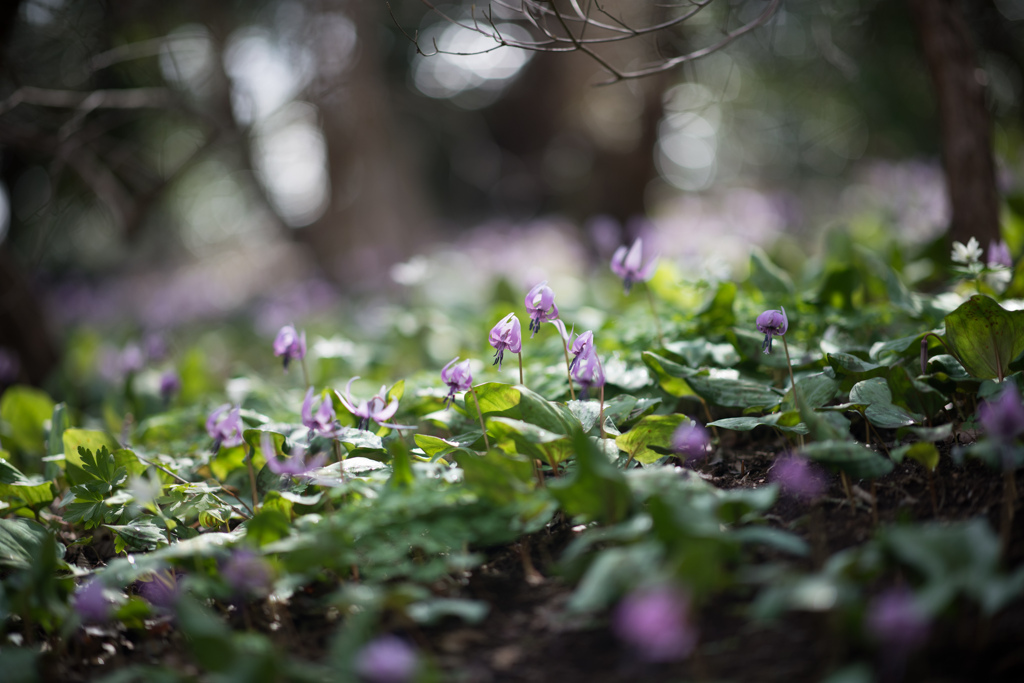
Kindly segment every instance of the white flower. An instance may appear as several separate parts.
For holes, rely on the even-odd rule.
[[[980,262],[983,252],[976,238],[971,237],[966,246],[960,242],[954,240],[952,248],[951,258],[953,262],[968,265],[974,263]]]
[[[1012,271],[1004,268],[995,268],[985,275],[986,282],[989,286],[998,293],[1003,293],[1012,280]]]

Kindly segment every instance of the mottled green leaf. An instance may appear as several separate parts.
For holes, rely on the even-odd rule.
[[[1002,378],[1009,374],[1009,363],[1024,351],[1024,311],[1006,311],[992,298],[982,295],[976,295],[945,317],[946,331],[946,340],[968,373],[975,377],[985,379]]]

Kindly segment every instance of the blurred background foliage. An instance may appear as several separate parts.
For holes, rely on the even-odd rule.
[[[418,0],[260,0],[213,2],[11,0],[0,11],[0,275],[3,293],[0,345],[11,359],[0,382],[42,381],[58,361],[65,332],[87,323],[100,338],[145,338],[203,321],[245,318],[266,338],[282,324],[337,309],[340,302],[376,303],[350,309],[352,324],[372,332],[389,300],[415,302],[417,297],[481,310],[544,278],[558,281],[560,302],[586,304],[582,275],[603,265],[617,245],[638,236],[672,263],[679,278],[710,282],[743,275],[753,245],[764,245],[777,263],[795,273],[820,248],[829,225],[883,246],[891,240],[926,245],[949,227],[950,215],[941,162],[943,133],[911,3],[876,0],[785,0],[766,24],[709,56],[648,77],[605,85],[601,66],[585,54],[533,52],[500,46],[453,21],[480,21],[482,6],[450,2],[434,11]],[[991,119],[1005,233],[1015,254],[1022,250],[1022,89],[1024,85],[1024,0],[982,0],[960,4],[976,53],[976,71]],[[632,69],[705,46],[764,10],[765,0],[717,0],[674,30],[614,43],[606,54]],[[688,8],[622,0],[602,5],[640,27]],[[526,36],[528,27],[514,10],[491,4],[494,25],[507,36]],[[411,334],[421,325],[447,326],[446,320],[402,322]],[[417,54],[412,37],[443,54]],[[927,280],[923,266],[904,277]]]

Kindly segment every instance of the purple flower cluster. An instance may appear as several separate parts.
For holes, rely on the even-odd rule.
[[[386,386],[382,386],[378,394],[366,401],[359,401],[353,398],[350,392],[351,384],[360,377],[352,377],[347,384],[344,396],[338,393],[340,400],[347,410],[355,416],[360,418],[359,429],[366,429],[371,420],[384,427],[397,427],[397,425],[385,424],[397,411],[399,403],[397,399],[387,400],[387,391]]]
[[[326,455],[320,454],[307,460],[305,456],[305,449],[300,446],[296,446],[291,457],[281,460],[276,457],[277,451],[272,438],[269,433],[264,433],[261,439],[261,448],[268,468],[277,475],[298,476],[320,468],[326,461]]]
[[[336,419],[336,415],[331,397],[321,397],[318,403],[314,401],[314,390],[311,386],[307,391],[302,405],[301,414],[302,423],[314,434],[333,438],[340,426]]]

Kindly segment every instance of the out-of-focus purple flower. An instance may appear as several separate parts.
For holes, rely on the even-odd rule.
[[[766,335],[762,347],[763,353],[768,354],[771,352],[773,336],[777,335],[780,336],[785,335],[788,329],[788,319],[783,306],[782,310],[766,310],[757,317],[756,324],[759,331]]]
[[[72,602],[72,607],[82,620],[87,623],[98,623],[106,621],[109,617],[112,610],[112,602],[105,597],[103,585],[99,580],[94,579],[76,589]]]
[[[166,404],[176,394],[181,390],[182,385],[181,380],[176,371],[172,370],[168,370],[161,375],[159,391],[162,398]]]
[[[869,636],[881,646],[896,655],[906,655],[927,643],[930,628],[928,616],[915,600],[911,591],[903,586],[886,590],[873,599],[868,607],[865,619],[865,628]]]
[[[276,448],[272,438],[267,432],[261,438],[261,447],[268,468],[276,474],[281,475],[298,476],[319,468],[326,462],[326,457],[323,453],[309,459],[305,458],[305,450],[300,446],[296,446],[291,457],[281,460],[276,457]]]
[[[12,384],[17,380],[20,370],[20,363],[17,356],[14,352],[4,348],[0,348],[0,386]]]
[[[593,351],[593,331],[587,331],[578,335],[569,348],[569,351],[573,354],[573,358],[570,364],[570,372],[573,370],[582,356]]]
[[[625,292],[629,293],[633,283],[640,281],[648,281],[653,275],[657,266],[657,257],[650,259],[646,265],[642,265],[642,238],[637,238],[631,247],[620,246],[616,251],[611,260],[611,270],[623,280]]]
[[[329,397],[321,397],[319,403],[315,403],[313,386],[308,388],[301,410],[301,417],[303,425],[318,435],[331,437],[336,433],[339,426],[333,404]]]
[[[513,353],[520,353],[522,341],[520,321],[514,313],[510,313],[493,327],[489,335],[489,344],[496,349],[494,364],[498,365],[500,371],[504,351],[508,350]]]
[[[121,372],[125,375],[138,372],[143,368],[145,361],[145,357],[142,350],[137,343],[128,343],[122,350],[119,357],[119,364]]]
[[[223,566],[220,573],[225,582],[231,586],[237,594],[258,595],[267,595],[272,587],[273,573],[269,563],[262,557],[247,549],[239,549],[234,551]]]
[[[344,396],[338,393],[339,398],[344,406],[355,416],[360,418],[359,429],[366,429],[371,419],[382,426],[397,427],[397,425],[390,425],[385,422],[397,412],[399,403],[397,399],[393,399],[388,403],[386,386],[382,386],[379,393],[367,401],[357,401],[350,395],[351,384],[360,377],[352,377],[347,384]]]
[[[675,451],[684,455],[687,463],[697,459],[707,458],[710,441],[706,428],[698,424],[684,424],[677,428],[673,435],[672,443]]]
[[[1015,384],[1009,381],[996,401],[986,401],[979,409],[979,420],[989,437],[1003,444],[1009,443],[1024,432],[1024,406],[1019,392]]]
[[[987,265],[991,268],[996,267],[1009,268],[1013,268],[1013,263],[1009,248],[1004,239],[999,241],[991,241],[989,247],[987,257]]]
[[[168,354],[168,347],[165,338],[160,333],[152,332],[145,336],[144,340],[145,354],[148,361],[153,362],[159,362],[166,358]]]
[[[214,410],[209,416],[206,422],[206,431],[214,441],[212,451],[217,452],[222,445],[229,448],[240,445],[243,440],[243,427],[240,416],[240,406],[232,408],[231,404],[223,404]]]
[[[771,477],[772,481],[778,482],[784,491],[792,495],[807,499],[815,499],[824,493],[827,483],[822,471],[805,458],[795,455],[789,455],[779,458],[771,469]]]
[[[472,385],[472,377],[470,367],[470,360],[466,359],[460,363],[458,356],[443,367],[441,374],[442,381],[444,381],[449,388],[449,392],[445,400],[445,409],[449,408],[455,399],[455,395],[457,391],[466,391],[470,389]]]
[[[180,586],[177,573],[171,570],[164,570],[153,573],[149,580],[141,580],[137,582],[137,588],[139,595],[155,606],[163,608],[170,608],[176,603],[180,593]]]
[[[581,397],[585,399],[591,387],[602,387],[605,381],[602,364],[592,344],[588,349],[584,351],[577,358],[575,364],[571,366],[571,376],[582,386]]]
[[[625,597],[619,604],[615,612],[613,626],[615,634],[624,642],[633,648],[642,659],[654,662],[672,661],[685,658],[693,651],[698,639],[698,632],[689,619],[689,600],[686,594],[670,585],[637,590]]]
[[[525,306],[531,318],[530,326],[531,336],[540,331],[541,323],[548,322],[558,319],[559,314],[558,309],[554,302],[555,294],[545,281],[532,288],[525,297]]]
[[[293,325],[288,324],[281,328],[276,337],[273,343],[274,356],[282,357],[285,371],[287,371],[290,360],[300,360],[304,358],[307,350],[305,332],[298,333]]]
[[[404,683],[413,680],[419,666],[419,658],[415,650],[403,640],[395,636],[387,635],[371,641],[358,654],[355,663],[356,674],[370,683]]]

